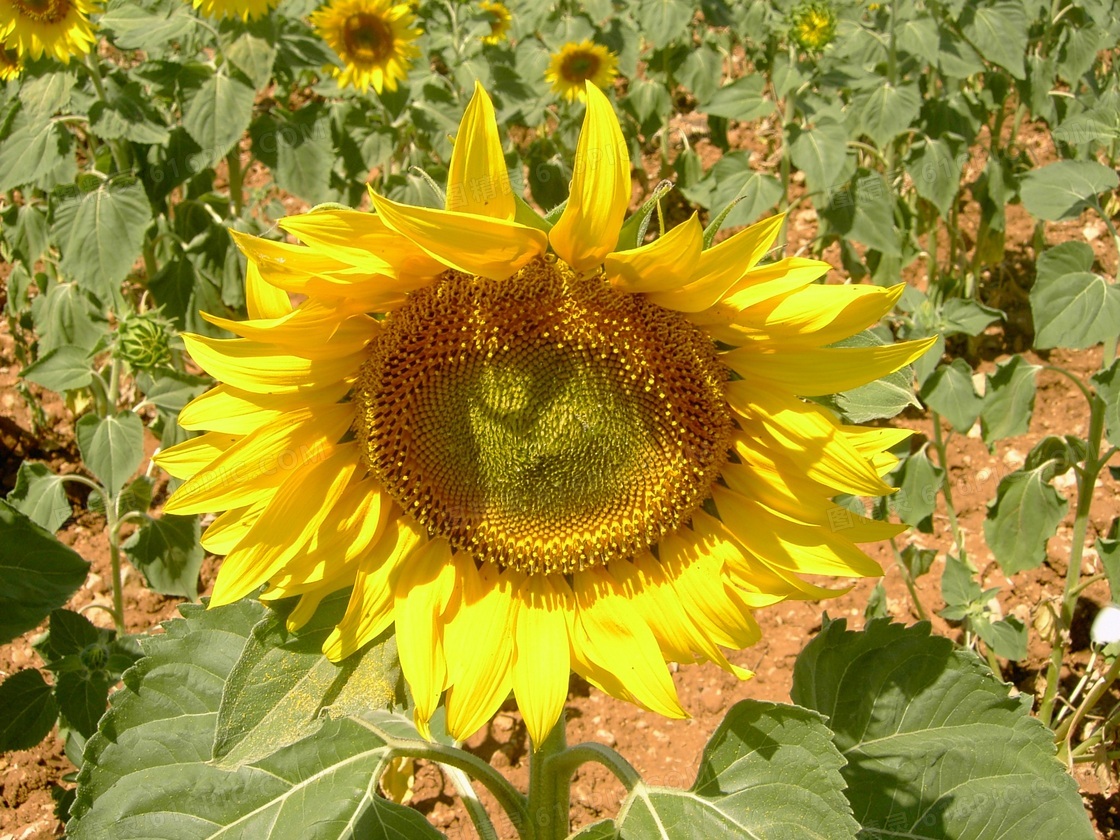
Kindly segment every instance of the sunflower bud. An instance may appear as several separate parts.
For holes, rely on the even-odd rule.
[[[171,360],[168,331],[166,322],[159,318],[151,315],[130,315],[121,322],[118,329],[115,353],[118,358],[128,362],[134,368],[140,370],[148,370],[169,364]]]
[[[819,52],[832,41],[835,35],[837,20],[835,10],[826,3],[816,2],[809,2],[794,8],[791,17],[792,24],[790,34],[793,41],[802,48],[809,51]]]

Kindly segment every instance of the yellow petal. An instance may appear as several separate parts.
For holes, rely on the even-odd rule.
[[[613,252],[606,257],[604,265],[607,278],[611,284],[623,291],[633,293],[647,293],[676,289],[688,283],[695,273],[700,259],[703,240],[703,230],[695,213],[683,224],[679,225],[649,244],[630,250]]]
[[[245,536],[242,542],[222,563],[211,598],[211,606],[218,606],[234,602],[250,593],[271,577],[303,547],[314,532],[329,518],[336,515],[334,508],[355,470],[359,459],[358,444],[350,443],[339,447],[325,460],[308,462],[294,469]],[[314,504],[308,506],[308,499],[314,499]]]
[[[566,615],[575,611],[574,599],[569,587],[561,580],[559,586],[553,584],[547,575],[534,574],[526,576],[519,590],[520,605],[516,613],[513,635],[514,655],[512,666],[512,685],[515,696],[533,744],[541,744],[561,717],[567,697],[571,665]]]
[[[476,81],[473,95],[463,115],[454,144],[447,179],[446,209],[510,221],[515,217],[515,202],[506,167],[492,102],[480,83]]]
[[[350,384],[343,380],[324,388],[302,394],[295,399],[290,395],[253,394],[222,384],[193,399],[180,411],[178,422],[183,428],[193,430],[204,429],[229,435],[244,435],[275,419],[294,406],[305,407],[328,407],[339,402],[350,389]]]
[[[745,310],[736,323],[746,331],[752,330],[769,337],[807,342],[817,346],[825,346],[853,335],[877,323],[881,318],[892,310],[906,288],[906,284],[901,283],[889,288],[867,285],[809,285],[789,295],[767,301],[762,305]]]
[[[427,253],[448,267],[470,274],[497,280],[506,279],[535,258],[543,254],[547,246],[547,236],[543,231],[511,221],[459,212],[404,205],[376,195],[371,191],[374,206],[386,224],[410,240]]]
[[[706,309],[716,303],[755,266],[772,247],[785,219],[784,213],[756,223],[703,252],[695,271],[695,279],[686,287],[666,292],[661,296],[652,299],[660,305],[680,311],[695,312]]]
[[[578,654],[582,664],[590,664],[600,673],[610,673],[641,706],[668,717],[683,718],[688,716],[680,705],[675,688],[653,633],[627,599],[617,581],[601,568],[593,567],[575,573],[573,587],[577,606],[576,623],[579,632],[573,636],[574,653]]]
[[[351,265],[366,267],[370,273],[398,278],[391,286],[397,290],[408,287],[400,282],[413,278],[416,286],[428,282],[444,270],[444,266],[404,237],[386,226],[383,220],[373,213],[343,209],[323,209],[300,215],[286,217],[279,222],[280,227],[306,244],[322,252],[335,255]]]
[[[395,601],[393,588],[403,563],[411,563],[413,553],[425,538],[419,527],[411,518],[402,517],[390,522],[379,540],[369,552],[360,559],[351,596],[345,615],[323,645],[323,653],[333,661],[338,661],[348,656],[379,635],[393,622]]]
[[[685,611],[714,642],[727,648],[740,649],[756,643],[760,635],[757,626],[750,614],[745,614],[727,597],[722,578],[724,559],[717,542],[696,531],[683,529],[662,539],[660,546],[662,568],[684,606]]]
[[[359,352],[375,337],[378,326],[375,320],[365,315],[348,312],[346,306],[330,305],[312,299],[304,302],[299,308],[280,318],[238,321],[201,313],[204,319],[241,337],[272,344],[310,359],[327,359]]]
[[[292,311],[292,307],[290,297],[286,292],[265,282],[261,275],[260,271],[252,261],[247,261],[245,286],[246,306],[250,318],[257,319],[280,318]]]
[[[165,505],[164,512],[185,515],[234,508],[262,501],[284,483],[294,469],[304,464],[328,457],[353,420],[353,407],[344,404],[314,410],[302,409],[284,414],[241,439],[177,489]]]
[[[461,575],[448,612],[453,610],[444,633],[449,686],[446,699],[448,732],[457,740],[465,740],[489,720],[508,696],[512,684],[513,634],[515,628],[517,603],[512,594],[511,579],[524,576],[516,572],[500,574],[496,564],[485,564],[479,571],[470,560],[459,564]]]
[[[744,431],[753,436],[762,435],[767,439],[758,447],[764,450],[775,449],[789,454],[809,478],[819,481],[840,492],[856,495],[887,495],[895,490],[883,482],[867,460],[857,451],[840,431],[839,424],[822,409],[796,399],[753,386],[747,382],[739,381],[726,384],[727,403],[743,418]]]
[[[870,577],[884,574],[878,564],[856,547],[826,528],[802,525],[777,516],[749,499],[718,486],[713,486],[712,497],[728,530],[769,564],[799,574],[829,575],[847,577]]]
[[[305,356],[278,352],[269,344],[247,339],[215,339],[183,332],[183,340],[192,359],[210,375],[241,390],[257,394],[296,394],[303,391],[334,387],[342,379],[354,379],[366,355],[360,352],[328,359],[310,359]]]
[[[167,449],[162,449],[152,456],[152,461],[172,476],[179,479],[190,479],[232,446],[240,439],[239,435],[214,432],[209,432],[175,445]]]
[[[821,396],[848,390],[874,381],[915,361],[937,342],[937,336],[924,339],[879,346],[840,348],[791,347],[769,349],[762,345],[749,345],[723,354],[720,359],[746,381],[756,388],[783,388],[800,396]]]
[[[576,151],[569,197],[565,209],[549,234],[549,240],[555,253],[578,272],[589,271],[602,264],[607,256],[616,246],[631,195],[630,163],[627,148],[616,116],[608,99],[594,84],[588,83],[585,115]]]
[[[403,673],[412,692],[415,706],[414,722],[423,737],[430,738],[429,722],[436,709],[446,685],[447,673],[443,642],[443,617],[459,573],[446,538],[433,539],[413,552],[408,563],[403,564],[394,587],[395,602],[394,613],[399,657]],[[459,562],[474,563],[460,551]]]
[[[206,529],[201,538],[200,543],[205,550],[213,554],[222,555],[230,553],[251,529],[271,499],[271,496],[268,500],[230,510],[217,517]]]

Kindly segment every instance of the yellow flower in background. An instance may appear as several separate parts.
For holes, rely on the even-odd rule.
[[[398,81],[406,79],[411,62],[421,53],[414,41],[423,33],[414,27],[415,18],[408,5],[395,3],[390,0],[332,0],[311,15],[311,21],[320,35],[338,55],[344,67],[331,69],[341,87],[352,86],[365,93],[370,86],[379,94],[384,90],[395,91]]]
[[[16,51],[0,47],[0,81],[8,81],[15,80],[22,73],[23,65],[17,52]]]
[[[556,53],[552,54],[550,64],[546,72],[546,79],[551,85],[553,90],[570,101],[585,100],[585,82],[589,81],[602,90],[611,85],[617,74],[617,57],[605,47],[587,40],[577,43],[567,43]]]
[[[792,22],[791,37],[801,48],[812,51],[820,51],[832,41],[835,36],[837,21],[834,9],[826,3],[810,2],[797,7],[792,13]]]
[[[91,0],[0,0],[0,47],[16,53],[17,61],[35,60],[45,55],[67,64],[72,56],[86,55],[96,41],[88,16],[98,8]],[[6,56],[0,64],[6,73],[12,73],[10,57]],[[0,78],[14,78],[14,75],[5,75]]]
[[[819,599],[840,594],[803,579],[807,575],[862,577],[882,572],[855,544],[894,536],[902,527],[863,518],[830,501],[836,494],[881,495],[892,491],[881,478],[897,461],[886,451],[909,431],[848,426],[803,397],[835,393],[874,380],[918,358],[931,341],[842,349],[829,346],[871,325],[892,308],[903,287],[816,285],[828,264],[799,257],[764,263],[784,220],[762,221],[706,250],[696,216],[647,245],[618,246],[632,188],[627,148],[608,99],[590,83],[568,203],[555,225],[537,217],[513,194],[490,98],[477,86],[453,145],[445,210],[406,206],[373,193],[374,213],[323,208],[279,223],[300,245],[234,234],[248,259],[246,322],[205,316],[239,338],[183,337],[193,359],[222,383],[183,408],[180,424],[206,433],[158,454],[156,461],[183,483],[165,505],[169,515],[223,511],[202,537],[207,550],[224,556],[210,605],[233,603],[265,585],[264,601],[298,597],[288,625],[302,627],[328,593],[353,587],[346,613],[323,647],[329,658],[342,660],[392,626],[421,732],[443,700],[450,734],[464,739],[490,719],[512,689],[534,743],[542,742],[563,712],[571,670],[612,695],[674,718],[685,716],[665,661],[709,660],[746,679],[725,653],[760,639],[752,610],[788,599]]]
[[[482,38],[483,42],[489,44],[496,44],[507,38],[512,20],[511,11],[502,2],[491,2],[491,0],[482,0],[480,7],[488,19],[491,29],[490,34]]]
[[[254,20],[265,16],[278,5],[279,0],[192,0],[193,6],[202,14],[207,17],[220,20],[227,19],[239,19],[243,21]]]

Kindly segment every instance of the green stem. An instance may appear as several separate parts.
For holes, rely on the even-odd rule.
[[[385,732],[358,719],[358,723],[366,725],[389,743],[389,750],[386,761],[396,757],[409,757],[427,760],[461,770],[471,777],[481,782],[491,793],[509,816],[519,833],[523,833],[531,823],[525,799],[504,777],[488,764],[475,756],[463,750],[437,743],[410,739],[398,739],[387,737]]]
[[[110,379],[107,398],[109,414],[115,414],[119,397],[120,369],[121,365],[120,359],[114,355],[110,368]]]
[[[154,240],[147,236],[145,236],[142,253],[147,284],[151,282],[158,272],[158,264],[155,252],[155,244]]]
[[[552,772],[565,774],[569,780],[578,767],[585,763],[594,762],[601,764],[613,773],[630,792],[643,780],[637,770],[618,753],[604,745],[592,742],[585,742],[572,747],[554,757],[550,766]]]
[[[98,97],[107,107],[111,108],[111,104],[108,99],[99,65],[99,59],[94,51],[86,55],[84,66],[88,71]],[[127,149],[117,140],[109,140],[108,144],[119,172],[128,172],[131,168]]]
[[[1047,671],[1046,685],[1039,711],[1039,717],[1046,725],[1051,726],[1057,695],[1064,653],[1078,598],[1082,560],[1095,482],[1105,462],[1100,456],[1103,435],[1105,406],[1101,397],[1093,396],[1090,400],[1090,419],[1086,459],[1083,468],[1078,476],[1076,509],[1068,567],[1060,612],[1058,643],[1052,648]]]
[[[904,562],[900,551],[893,536],[889,541],[896,561],[908,590],[913,604],[920,620],[925,621],[930,619],[920,599],[912,576],[909,569]]]
[[[451,780],[464,804],[481,840],[498,840],[498,835],[488,814],[478,798],[467,774],[458,768],[447,765],[441,765],[443,771]]]
[[[949,469],[946,443],[942,432],[940,423],[941,417],[936,411],[930,410],[934,438],[933,445],[938,456],[939,465],[945,472],[944,480],[941,488],[945,499],[951,531],[958,550],[959,559],[967,564],[964,538],[955,509],[949,476]]]
[[[228,175],[228,183],[235,217],[240,218],[243,211],[243,173],[240,158],[240,146],[236,143],[226,156]]]
[[[1056,738],[1064,741],[1063,757],[1068,762],[1072,754],[1072,740],[1085,716],[1093,709],[1120,675],[1120,657],[1116,657],[1101,681],[1094,688],[1082,701],[1074,714],[1059,730],[1056,734]]]
[[[564,763],[555,761],[565,752],[566,743],[564,714],[541,744],[532,744],[530,756],[530,769],[528,811],[532,821],[530,837],[534,840],[562,840],[569,832],[569,808],[571,775]]]

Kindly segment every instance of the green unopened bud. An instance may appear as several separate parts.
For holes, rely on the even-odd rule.
[[[116,351],[117,357],[127,362],[134,368],[140,370],[148,370],[169,364],[171,360],[168,326],[163,320],[151,315],[132,315],[125,318],[119,326],[117,333]]]
[[[104,669],[108,665],[109,655],[108,649],[102,643],[95,643],[87,646],[80,652],[79,657],[81,662],[87,669],[92,671]]]
[[[810,2],[801,5],[794,9],[791,15],[791,39],[803,49],[816,52],[821,50],[834,39],[837,21],[835,10],[826,3]]]

